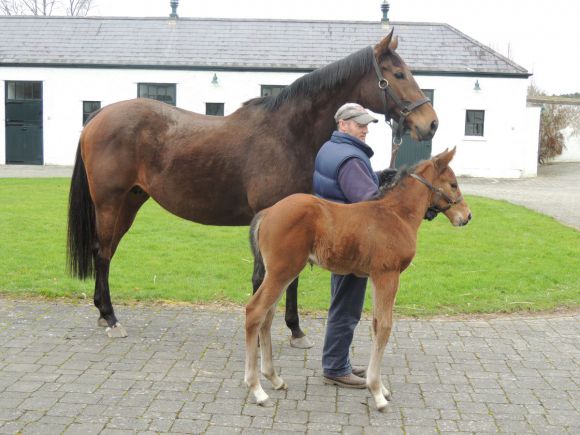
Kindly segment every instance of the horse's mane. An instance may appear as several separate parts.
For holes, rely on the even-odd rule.
[[[379,177],[379,189],[376,195],[371,199],[375,200],[383,198],[384,196],[392,190],[407,176],[415,171],[417,165],[413,165],[415,166],[409,167],[404,166],[396,171],[392,169],[388,168],[382,171]]]
[[[275,111],[284,103],[298,96],[306,96],[323,91],[327,91],[349,79],[355,75],[360,75],[364,74],[370,70],[372,66],[372,61],[374,54],[372,46],[368,46],[342,59],[320,68],[297,79],[291,84],[287,86],[276,96],[270,96],[254,98],[245,102],[244,106],[252,105],[257,106],[262,106],[269,111]]]

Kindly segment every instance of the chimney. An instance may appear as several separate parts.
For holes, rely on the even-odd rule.
[[[170,6],[172,10],[170,15],[168,16],[173,19],[177,19],[178,17],[176,10],[177,10],[178,5],[179,1],[177,0],[171,0],[170,2]]]
[[[381,8],[383,16],[382,15],[381,23],[383,28],[388,28],[389,26],[389,21],[388,14],[390,7],[390,6],[387,0],[383,0],[383,3],[381,4]]]

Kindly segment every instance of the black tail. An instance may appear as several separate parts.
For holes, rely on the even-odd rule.
[[[254,217],[250,225],[250,243],[254,260],[254,268],[252,277],[253,289],[254,294],[261,284],[264,278],[265,274],[265,268],[262,257],[259,247],[258,241],[258,237],[259,225],[262,217],[262,213],[257,213]]]
[[[96,240],[96,235],[95,214],[94,205],[90,195],[86,172],[80,149],[80,144],[79,142],[71,183],[69,198],[68,225],[67,252],[67,260],[68,270],[71,275],[82,279],[86,279],[95,276],[95,272],[93,254],[93,250]]]

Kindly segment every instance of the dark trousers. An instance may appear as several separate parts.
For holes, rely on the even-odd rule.
[[[335,377],[349,375],[352,370],[349,357],[349,352],[355,329],[360,320],[364,303],[367,278],[360,278],[353,275],[339,275],[331,274],[331,302],[329,310],[322,359],[323,372],[325,376]]]

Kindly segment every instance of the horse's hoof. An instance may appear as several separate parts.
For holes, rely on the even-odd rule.
[[[299,338],[291,337],[290,340],[290,346],[296,348],[303,349],[307,349],[312,348],[314,344],[307,336],[304,336]]]
[[[113,327],[107,327],[106,331],[108,336],[111,338],[124,338],[128,336],[128,335],[125,329],[120,323],[116,323]]]
[[[109,326],[106,320],[102,317],[101,316],[98,320],[98,326],[101,327],[107,327]]]
[[[282,382],[279,386],[275,386],[274,389],[277,390],[287,390],[288,388],[288,386],[286,382]]]
[[[262,407],[266,408],[270,408],[274,406],[274,402],[269,398],[265,398],[267,399],[261,401],[257,401],[257,404]]]
[[[377,405],[377,410],[382,413],[386,412],[386,411],[388,407],[388,403],[387,403],[383,405]]]
[[[387,392],[383,394],[383,395],[388,402],[392,401],[392,395],[389,390],[388,392],[387,390]]]

